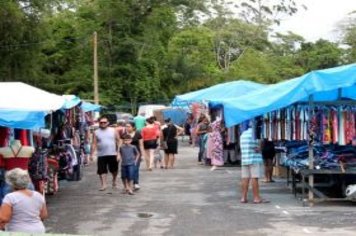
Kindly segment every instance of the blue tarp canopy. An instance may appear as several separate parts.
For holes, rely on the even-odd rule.
[[[192,92],[181,95],[176,96],[172,103],[172,106],[185,106],[190,103],[195,102],[212,101],[210,100],[229,98],[235,98],[243,95],[247,93],[266,86],[266,85],[261,84],[249,81],[239,80],[240,81],[235,81],[218,84],[207,88]]]
[[[41,128],[45,127],[45,116],[48,114],[45,112],[38,112],[22,111],[8,110],[4,109],[0,109],[0,125],[6,127],[22,129],[32,129]]]
[[[99,105],[93,104],[88,102],[84,102],[84,100],[81,105],[81,109],[85,112],[95,111],[99,111],[101,110],[101,106]]]
[[[62,108],[63,109],[70,109],[78,105],[81,101],[82,100],[78,97],[74,95],[62,95],[65,100],[65,102]]]
[[[163,109],[162,112],[164,119],[170,118],[173,123],[177,125],[182,126],[185,124],[187,117],[187,112],[185,109],[175,108],[166,108],[168,109]]]
[[[271,85],[235,99],[228,99],[219,101],[223,104],[224,110],[225,124],[229,127],[236,125],[244,121],[266,113],[286,107],[298,102],[307,102],[311,94],[313,97],[313,101],[334,101],[340,99],[349,99],[356,100],[356,64],[342,66],[328,69],[313,71],[297,78]]]

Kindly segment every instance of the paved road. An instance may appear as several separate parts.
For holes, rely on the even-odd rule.
[[[211,172],[208,167],[196,165],[197,150],[183,144],[174,170],[166,170],[156,169],[152,172],[141,170],[141,190],[134,196],[125,195],[120,193],[122,189],[103,192],[98,192],[98,178],[95,173],[95,165],[87,167],[83,181],[62,183],[61,191],[57,195],[48,197],[48,203],[50,219],[46,221],[46,226],[49,232],[88,235],[194,235],[249,235],[257,236],[262,235],[284,236],[295,235],[356,235],[356,218],[355,203],[343,203],[319,204],[311,208],[302,206],[301,202],[295,199],[285,184],[285,180],[281,179],[277,183],[269,184],[261,184],[262,196],[272,201],[268,204],[239,204],[239,192],[238,185],[240,173],[239,167],[227,167]]]

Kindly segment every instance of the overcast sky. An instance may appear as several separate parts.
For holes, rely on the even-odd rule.
[[[313,41],[317,40],[321,38],[333,41],[337,41],[337,36],[334,30],[335,30],[337,23],[347,16],[347,14],[351,12],[356,10],[356,0],[296,0],[297,3],[306,5],[308,9],[306,10],[300,10],[296,15],[292,16],[286,20],[281,23],[280,27],[276,27],[278,31],[291,31],[300,35],[304,37],[308,41]]]

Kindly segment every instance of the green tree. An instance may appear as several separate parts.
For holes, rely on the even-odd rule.
[[[338,28],[341,33],[341,43],[345,45],[347,48],[345,60],[346,60],[346,63],[354,63],[356,60],[356,11],[354,11],[350,13],[350,17],[342,22],[340,24]]]
[[[170,67],[173,71],[171,77],[171,81],[166,80],[172,87],[172,92],[177,92],[177,89],[183,89],[183,91],[188,91],[203,87],[211,84],[211,79],[218,71],[215,59],[215,54],[213,50],[213,38],[214,32],[207,28],[202,26],[187,29],[175,35],[171,40],[169,46],[169,55]]]
[[[46,25],[42,20],[44,15],[48,14],[61,2],[59,1],[49,0],[44,2],[39,0],[9,0],[9,1],[0,1],[0,55],[1,59],[0,68],[0,76],[2,81],[22,81],[36,85],[41,86],[41,79],[43,75],[41,72],[41,48],[46,37]]]
[[[344,41],[350,48],[348,55],[335,44],[324,40],[309,44],[301,37],[291,32],[287,34],[277,34],[274,40],[270,39],[272,25],[277,24],[285,17],[294,14],[301,7],[292,0],[277,0],[273,1],[251,0],[234,1],[218,0],[121,0],[113,1],[91,0],[10,0],[0,2],[0,54],[2,58],[0,65],[1,80],[21,80],[59,94],[67,93],[76,94],[85,99],[93,99],[92,67],[93,63],[93,31],[98,33],[99,82],[100,102],[105,105],[131,104],[133,111],[139,102],[156,102],[172,98],[174,95],[201,88],[225,81],[240,79],[269,83],[298,76],[310,70],[335,66],[346,60],[352,61],[355,57],[354,24],[349,24],[345,34]]]
[[[296,59],[296,64],[308,71],[319,69],[323,69],[337,66],[341,64],[343,54],[343,50],[339,48],[337,44],[321,39],[314,43],[302,43]]]

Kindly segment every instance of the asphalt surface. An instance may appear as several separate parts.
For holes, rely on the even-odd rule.
[[[198,165],[196,161],[197,149],[181,143],[175,169],[171,170],[154,169],[151,173],[141,168],[141,188],[134,197],[122,193],[122,184],[119,190],[108,189],[104,192],[99,192],[99,180],[96,174],[95,164],[85,168],[85,172],[82,181],[76,182],[61,182],[61,190],[56,195],[47,197],[50,218],[45,222],[48,232],[87,235],[156,235],[249,235],[253,236],[266,235],[280,236],[299,235],[356,235],[356,203],[346,202],[319,203],[312,207],[303,207],[302,202],[293,196],[284,179],[277,179],[276,183],[266,184],[262,182],[260,186],[262,196],[272,202],[267,204],[255,204],[251,203],[243,204],[239,202],[240,190],[238,186],[240,178],[240,167],[224,167],[211,172],[209,167]]]

